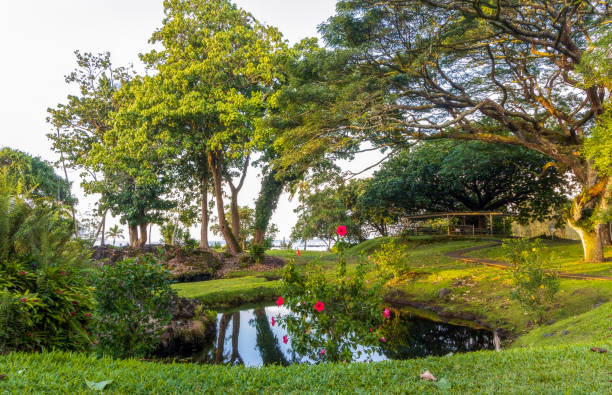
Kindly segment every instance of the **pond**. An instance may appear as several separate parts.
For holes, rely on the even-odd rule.
[[[251,366],[259,366],[273,364],[286,365],[294,363],[308,363],[312,361],[293,352],[290,338],[286,344],[282,340],[287,331],[277,324],[273,326],[271,320],[288,314],[289,310],[283,307],[271,306],[253,308],[221,313],[217,314],[217,328],[215,340],[200,350],[196,350],[190,355],[182,355],[193,362],[204,363],[216,363]],[[493,332],[431,321],[406,313],[398,312],[384,334],[389,340],[369,356],[357,359],[357,361],[380,361],[390,359],[405,359],[494,348]]]

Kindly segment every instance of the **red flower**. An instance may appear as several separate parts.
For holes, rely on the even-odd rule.
[[[297,248],[297,255],[301,257],[301,254],[299,248]]]
[[[340,237],[344,237],[346,235],[347,231],[347,230],[346,226],[342,225],[341,225],[337,227],[337,233]]]
[[[283,305],[284,301],[283,297],[281,295],[277,300],[277,306],[281,307],[279,306]]]
[[[272,317],[271,321],[271,325],[274,326],[275,326],[275,324],[276,322],[274,317]]]
[[[325,307],[325,306],[322,302],[318,301],[317,302],[314,307],[314,309],[318,311],[319,313],[323,311]]]
[[[23,298],[22,297],[21,302],[25,302],[23,303],[27,302],[28,299],[27,298]]]
[[[320,352],[321,355],[324,355],[325,353],[325,349],[322,349]]]
[[[371,328],[370,327],[369,332],[372,332],[374,330]]]
[[[383,313],[383,314],[385,318],[389,318],[390,314],[390,310],[387,308],[386,307]]]
[[[25,271],[20,271],[21,276],[22,275],[25,275],[26,274]]]
[[[89,318],[93,315],[90,313],[85,313],[85,315],[88,319]]]
[[[381,336],[381,341],[384,342],[386,342],[386,338],[383,336],[382,338]]]
[[[72,301],[73,306],[74,305],[77,305],[78,303],[78,301]]]
[[[76,313],[74,312],[70,312],[71,317],[72,316],[75,316]]]
[[[284,335],[283,338],[283,343],[286,344],[288,343],[288,339],[287,335]]]

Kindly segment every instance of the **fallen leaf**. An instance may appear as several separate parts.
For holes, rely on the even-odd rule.
[[[590,349],[591,351],[596,352],[602,353],[606,353],[609,351],[606,349],[595,347],[594,347]]]
[[[110,380],[98,382],[94,382],[86,380],[86,383],[88,387],[92,390],[102,391],[107,386],[113,382],[113,380]]]
[[[419,375],[420,377],[421,378],[427,381],[434,381],[438,380],[433,376],[433,374],[427,370],[424,373]]]
[[[451,383],[445,378],[441,378],[439,381],[432,383],[442,390],[449,390],[451,387]]]

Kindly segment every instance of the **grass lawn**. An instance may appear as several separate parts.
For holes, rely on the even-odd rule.
[[[439,357],[375,363],[296,365],[285,367],[274,366],[259,368],[234,367],[214,365],[166,364],[126,360],[99,359],[88,355],[53,352],[38,354],[17,353],[0,356],[0,373],[7,376],[0,381],[0,393],[96,393],[86,387],[86,380],[96,382],[112,380],[103,392],[113,394],[135,393],[146,394],[234,393],[240,394],[331,393],[420,393],[438,394],[443,393],[495,393],[512,394],[589,393],[608,394],[612,388],[610,381],[611,355],[591,352],[587,344],[551,347],[519,348],[499,352],[485,351]],[[427,369],[442,382],[437,385],[418,378]],[[609,349],[612,343],[597,344]]]

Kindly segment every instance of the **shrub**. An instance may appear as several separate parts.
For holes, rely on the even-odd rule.
[[[0,173],[0,352],[15,350],[37,351],[47,349],[84,350],[91,344],[87,329],[91,321],[92,301],[91,290],[87,285],[87,274],[84,269],[89,265],[88,253],[79,243],[71,241],[72,221],[63,205],[48,199],[33,199],[26,193],[22,193],[18,183],[10,182],[4,173]]]
[[[284,272],[282,294],[285,298],[284,303],[291,309],[291,313],[279,319],[280,324],[287,329],[293,349],[297,354],[305,356],[314,361],[350,361],[364,353],[370,355],[381,342],[380,326],[383,320],[383,314],[380,284],[368,286],[364,277],[367,272],[365,264],[358,265],[356,272],[348,276],[344,256],[345,244],[340,241],[337,245],[339,250],[338,269],[334,280],[328,281],[320,265],[316,263],[308,267],[306,273],[302,274],[296,270],[293,260],[288,263]],[[363,346],[362,351],[355,351],[358,344]]]
[[[511,269],[513,284],[513,288],[511,292],[511,297],[519,302],[526,312],[538,319],[539,323],[543,322],[546,310],[550,308],[560,287],[560,283],[557,275],[545,262],[542,255],[542,244],[541,240],[537,240],[533,243],[526,239],[509,239],[504,241],[503,248],[505,253],[511,264]]]
[[[95,314],[97,328],[97,349],[102,354],[107,354],[116,358],[131,357],[144,357],[153,352],[159,344],[159,338],[165,326],[169,323],[171,316],[169,309],[171,299],[175,292],[171,289],[172,277],[169,271],[156,262],[152,256],[147,255],[136,258],[130,258],[113,265],[106,266],[95,280],[95,299],[97,303]]]
[[[261,245],[255,244],[251,244],[249,251],[249,256],[254,263],[258,264],[263,263],[263,262],[265,258],[266,247]]]
[[[370,260],[375,264],[377,268],[385,278],[392,277],[396,279],[406,272],[407,268],[403,248],[395,240],[391,240],[385,243],[384,243],[370,256]]]

